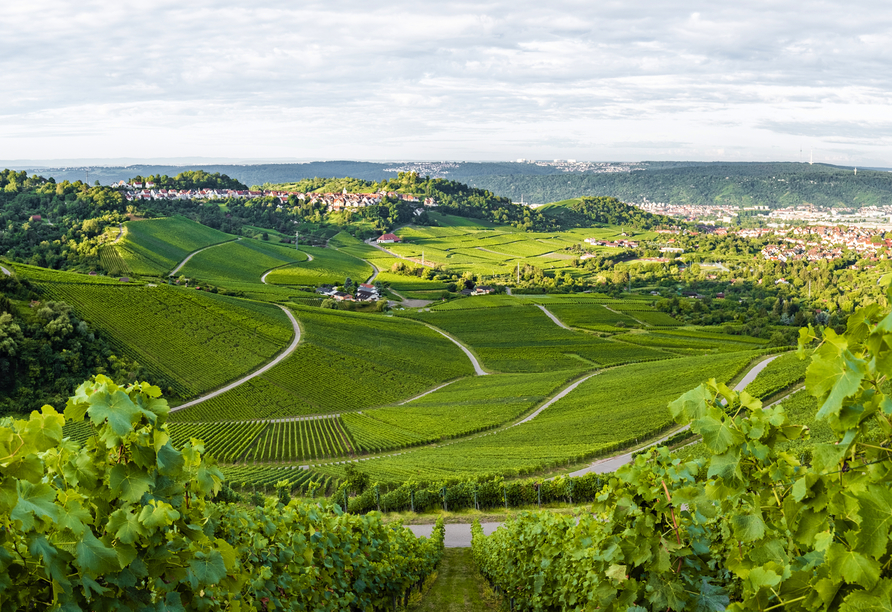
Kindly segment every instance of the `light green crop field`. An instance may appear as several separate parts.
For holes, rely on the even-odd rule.
[[[650,364],[636,364],[612,369],[592,377],[527,423],[492,433],[435,447],[409,450],[400,455],[371,459],[361,464],[361,470],[379,482],[403,482],[410,479],[420,482],[431,482],[485,475],[520,475],[577,463],[614,451],[659,433],[673,424],[666,405],[683,393],[710,378],[727,381],[750,362],[754,353],[747,352],[730,355],[687,358]],[[344,466],[327,464],[315,467],[316,472],[342,478]]]
[[[660,330],[650,330],[645,332],[631,332],[614,336],[615,340],[636,345],[660,349],[682,355],[691,355],[712,352],[735,352],[764,346],[764,341],[743,336],[713,334],[712,337],[704,337],[700,332],[692,331],[688,333],[678,332],[679,333],[664,332]]]
[[[801,361],[795,351],[778,356],[762,370],[746,389],[752,396],[763,399],[804,380],[807,367],[810,362],[810,353]]]
[[[621,312],[608,309],[605,305],[594,303],[556,303],[545,306],[551,313],[568,326],[584,329],[601,330],[606,326],[618,327],[644,327],[637,320]]]
[[[403,405],[366,410],[361,413],[344,414],[342,418],[360,450],[367,452],[379,452],[463,436],[487,430],[513,420],[531,410],[578,373],[571,372],[532,374],[504,374],[463,379]]]
[[[278,267],[293,263],[306,262],[308,258],[305,252],[284,246],[280,246],[260,240],[250,239],[242,239],[232,242],[224,243],[205,250],[193,256],[178,273],[189,278],[197,278],[222,286],[253,284],[261,284],[261,279],[264,273]]]
[[[128,267],[136,274],[155,275],[163,275],[170,271],[191,252],[212,245],[235,239],[235,237],[192,221],[182,216],[166,218],[125,222],[125,232],[123,238],[115,248]]]
[[[46,283],[44,287],[52,298],[67,302],[80,317],[102,332],[118,350],[147,368],[150,374],[149,381],[186,398],[221,385],[262,365],[283,349],[293,337],[293,329],[284,312],[276,306],[163,285],[152,287],[111,286],[87,284]]]
[[[590,334],[563,329],[557,325],[536,306],[526,306],[495,308],[485,308],[474,310],[472,315],[463,310],[420,312],[408,311],[407,315],[441,328],[467,344],[478,354],[486,367],[502,372],[539,372],[611,365],[668,358],[672,355],[641,346],[598,338]]]
[[[310,261],[275,269],[266,278],[266,282],[272,285],[301,285],[342,284],[348,277],[355,282],[364,282],[373,275],[373,269],[367,263],[353,256],[332,248],[310,247],[301,248],[314,258]]]
[[[174,420],[237,420],[339,412],[383,405],[421,393],[447,380],[473,374],[471,363],[458,347],[440,334],[420,324],[402,319],[314,308],[299,308],[294,310],[302,329],[301,344],[293,354],[261,376],[224,394],[174,414]]]

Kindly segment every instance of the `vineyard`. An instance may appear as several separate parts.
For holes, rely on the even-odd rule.
[[[106,335],[121,351],[147,368],[153,381],[185,398],[218,386],[262,365],[287,346],[293,336],[293,330],[286,315],[277,306],[162,285],[155,287],[139,287],[49,283],[44,285],[48,295],[70,304],[78,314]]]
[[[440,334],[412,321],[322,309],[297,307],[295,313],[302,326],[301,344],[293,354],[261,376],[233,390],[173,415],[174,420],[238,420],[342,412],[390,403],[425,391],[447,380],[473,374],[472,366],[460,349]]]
[[[246,459],[258,462],[291,461],[302,461],[338,457],[351,454],[354,446],[340,419],[336,416],[327,418],[316,418],[272,423],[268,425],[252,450],[247,454]]]
[[[304,251],[313,257],[313,261],[278,268],[270,272],[266,278],[266,282],[273,285],[310,285],[331,284],[342,285],[348,276],[355,282],[365,282],[373,273],[373,269],[368,264],[353,256],[331,248],[311,247],[301,247]]]
[[[171,217],[159,219],[132,221],[125,223],[125,235],[116,248],[119,255],[135,274],[162,276],[171,270],[190,253],[199,249],[235,239],[235,237],[181,217]]]
[[[83,274],[73,272],[54,270],[18,263],[4,263],[5,267],[11,269],[19,277],[42,283],[86,284],[91,285],[122,285],[121,280],[117,277],[99,275]],[[131,281],[127,284],[140,285],[144,283]]]
[[[486,476],[517,476],[579,463],[615,452],[667,430],[673,423],[666,404],[686,391],[711,377],[726,382],[750,362],[755,353],[746,352],[734,354],[685,358],[649,364],[628,365],[604,371],[592,377],[530,421],[510,428],[468,439],[445,443],[440,446],[406,450],[403,454],[368,460],[362,464],[362,470],[380,482],[400,483],[410,480],[427,482]],[[313,467],[316,471],[334,477],[343,477],[343,465],[323,464]]]
[[[647,347],[610,341],[589,334],[567,330],[559,327],[536,306],[477,309],[471,317],[462,310],[450,311],[413,312],[407,315],[441,328],[472,347],[488,369],[504,372],[539,372],[602,366],[663,359],[673,356]]]
[[[222,244],[198,253],[192,257],[179,273],[189,278],[195,278],[215,284],[228,287],[243,284],[259,284],[264,273],[271,269],[289,264],[308,261],[306,254],[298,250],[253,239],[243,239],[236,241]]]

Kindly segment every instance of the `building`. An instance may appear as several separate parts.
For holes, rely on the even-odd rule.
[[[401,242],[401,238],[391,233],[387,233],[378,238],[376,242],[379,244],[383,244],[396,243]]]

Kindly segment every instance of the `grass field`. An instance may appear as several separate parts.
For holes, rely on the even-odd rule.
[[[462,310],[411,312],[407,315],[441,328],[472,347],[487,367],[499,372],[539,372],[602,366],[668,358],[668,354],[645,347],[598,338],[592,335],[560,328],[536,306],[526,306],[476,309],[472,313]]]
[[[460,349],[441,335],[420,324],[405,320],[314,308],[298,308],[295,313],[302,328],[301,344],[292,355],[260,377],[229,392],[175,414],[176,420],[236,420],[338,412],[361,409],[390,403],[425,391],[444,381],[473,374],[470,362]]]
[[[529,422],[490,434],[437,446],[410,450],[403,454],[366,461],[360,464],[361,470],[379,482],[432,482],[476,476],[495,475],[513,476],[577,463],[620,449],[661,431],[672,423],[666,404],[712,376],[726,382],[750,362],[753,352],[718,356],[694,357],[656,363],[625,366],[606,371],[591,378]],[[343,475],[343,465],[328,464],[313,469],[336,478]]]
[[[221,385],[263,364],[284,348],[293,336],[293,330],[285,314],[277,306],[162,285],[154,287],[55,284],[45,284],[48,294],[71,305],[77,314],[103,333],[118,350],[147,368],[151,382],[186,398]]]
[[[215,244],[235,239],[235,237],[192,221],[181,216],[166,218],[125,222],[125,233],[119,244],[115,248],[118,254],[135,274],[161,276],[169,272],[191,252]]]

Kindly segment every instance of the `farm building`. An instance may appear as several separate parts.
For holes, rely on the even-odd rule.
[[[378,238],[377,241],[378,244],[383,244],[401,242],[401,238],[391,233],[387,233]]]

